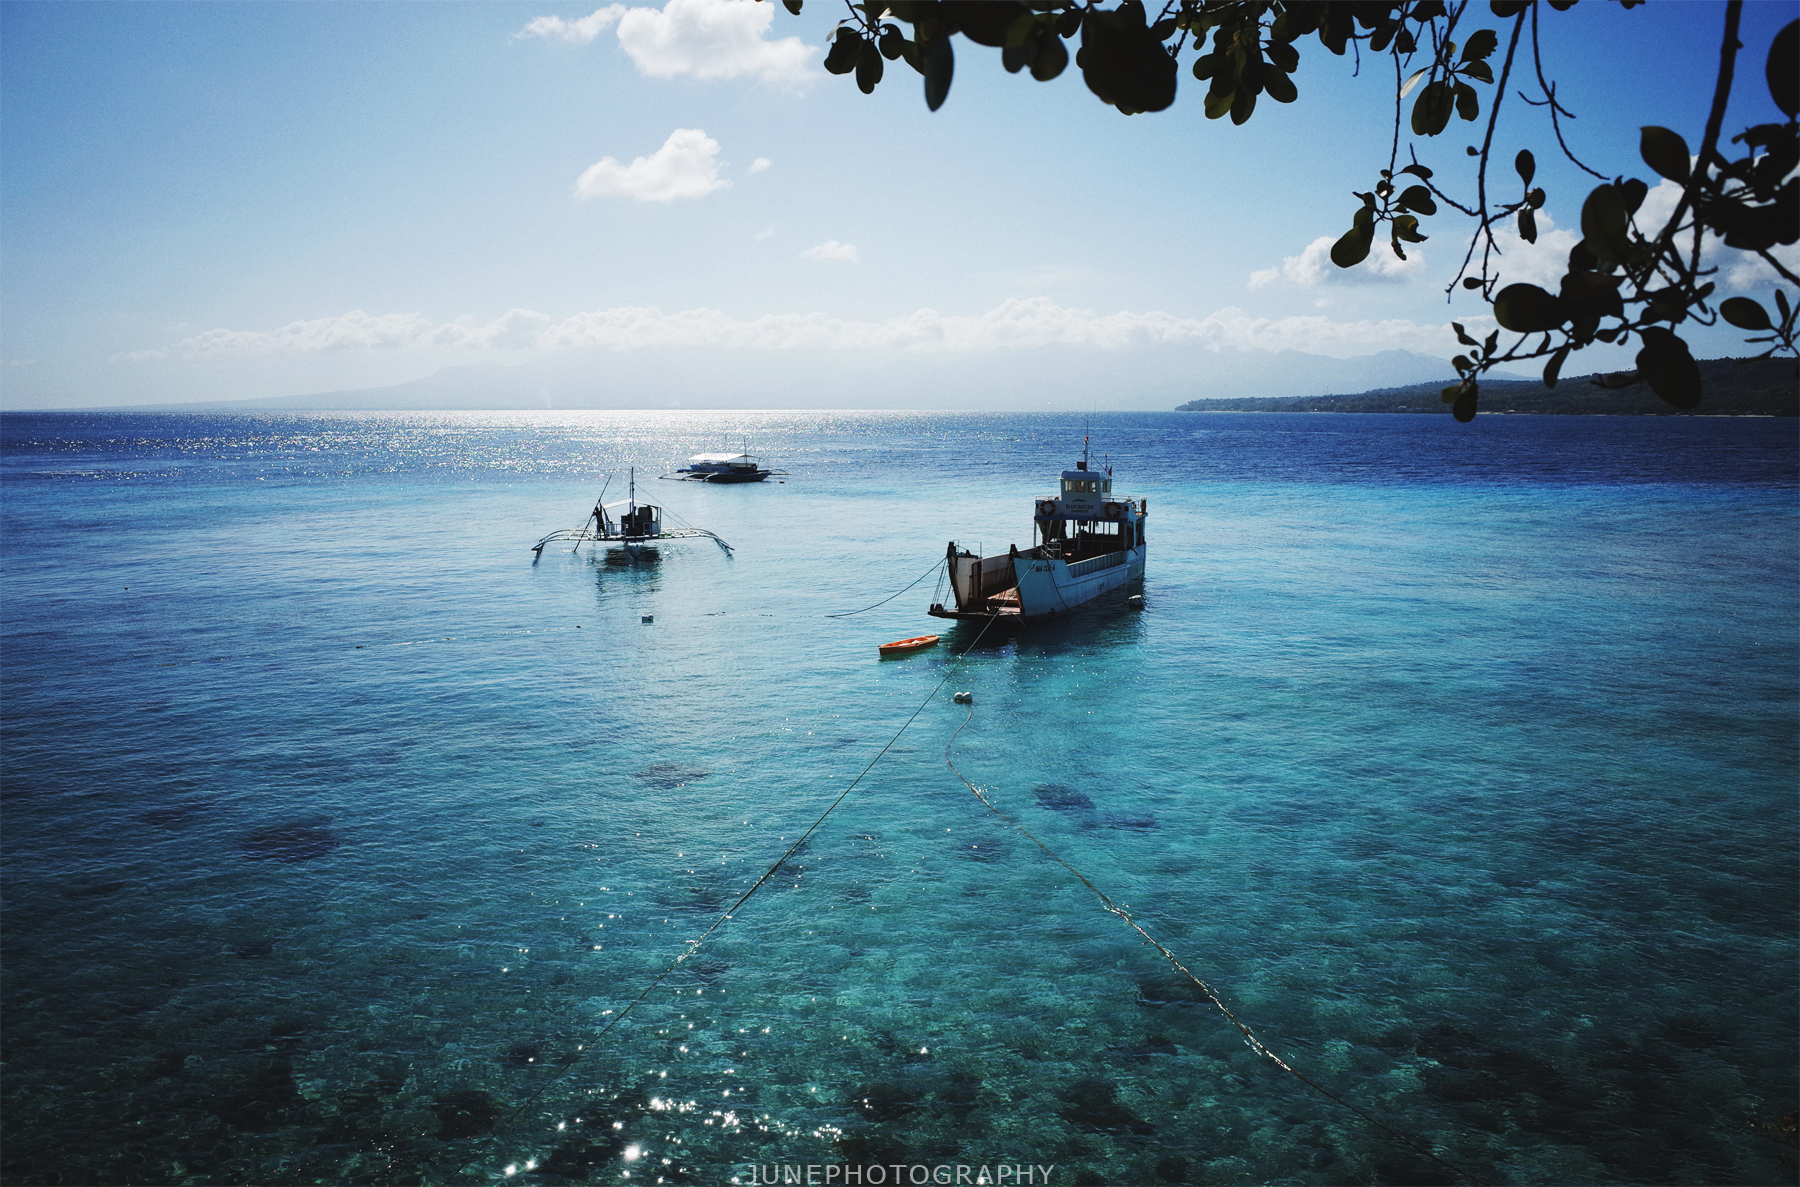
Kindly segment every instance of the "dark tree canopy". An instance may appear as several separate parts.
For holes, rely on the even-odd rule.
[[[1762,258],[1788,284],[1800,283],[1771,250],[1800,240],[1800,125],[1800,21],[1787,24],[1761,55],[1763,81],[1786,122],[1751,126],[1724,141],[1723,117],[1740,68],[1742,0],[1725,3],[1716,83],[1697,153],[1676,131],[1642,127],[1638,152],[1650,171],[1683,187],[1674,212],[1658,226],[1638,222],[1650,186],[1638,177],[1608,177],[1578,160],[1565,141],[1560,121],[1571,117],[1541,65],[1540,9],[1568,10],[1572,0],[1209,0],[1169,0],[1153,17],[1140,0],[1124,0],[1111,9],[1069,0],[874,0],[848,6],[824,59],[828,72],[853,75],[864,94],[882,82],[886,62],[903,61],[922,77],[926,105],[934,111],[948,99],[955,68],[955,37],[998,52],[1004,69],[1048,81],[1074,63],[1092,94],[1125,115],[1162,111],[1176,102],[1183,60],[1204,91],[1205,116],[1245,124],[1262,98],[1289,104],[1300,98],[1294,77],[1303,50],[1391,62],[1396,98],[1391,152],[1330,254],[1345,269],[1365,260],[1385,227],[1386,249],[1405,259],[1407,245],[1425,241],[1424,220],[1452,210],[1476,223],[1462,265],[1450,286],[1481,292],[1500,328],[1479,342],[1452,322],[1464,351],[1451,360],[1461,379],[1440,393],[1461,421],[1476,415],[1481,376],[1497,364],[1542,358],[1544,383],[1553,388],[1569,355],[1594,343],[1637,344],[1636,370],[1606,376],[1609,385],[1643,382],[1676,408],[1692,408],[1701,400],[1701,373],[1677,327],[1725,321],[1768,348],[1759,357],[1796,354],[1796,304],[1778,287],[1772,312],[1746,295],[1716,299],[1715,269],[1701,261],[1707,235]],[[1537,159],[1525,149],[1510,163],[1516,182],[1490,174],[1492,144],[1509,86],[1534,88],[1517,98],[1549,112],[1557,150],[1599,181],[1582,204],[1579,241],[1556,293],[1524,282],[1499,287],[1494,227],[1512,221],[1525,242],[1535,242],[1546,191],[1533,185]],[[1481,147],[1469,146],[1474,196],[1459,198],[1413,153],[1413,141],[1439,136],[1459,121],[1480,126],[1486,108]],[[783,0],[797,14],[803,0]],[[1617,0],[1623,10],[1644,0]]]

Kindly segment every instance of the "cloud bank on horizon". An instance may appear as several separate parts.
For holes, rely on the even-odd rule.
[[[373,315],[358,309],[335,317],[299,321],[269,331],[216,329],[131,357],[144,362],[229,356],[443,348],[489,351],[703,349],[774,351],[896,351],[910,353],[976,353],[1058,346],[1114,351],[1169,345],[1197,345],[1210,350],[1295,351],[1344,358],[1378,349],[1442,352],[1456,341],[1448,325],[1424,325],[1397,319],[1378,322],[1340,322],[1321,316],[1258,318],[1231,307],[1197,320],[1160,312],[1100,314],[1061,306],[1046,298],[1010,299],[983,314],[956,317],[928,309],[879,321],[861,321],[814,313],[737,318],[706,307],[667,314],[657,308],[625,307],[578,313],[558,320],[538,311],[517,309],[489,322],[467,317],[440,324],[416,313]]]

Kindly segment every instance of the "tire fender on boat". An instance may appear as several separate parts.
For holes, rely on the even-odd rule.
[[[1115,502],[1107,502],[1104,506],[1104,513],[1107,518],[1112,519],[1117,519],[1121,517],[1124,509],[1122,504]]]
[[[1052,500],[1040,500],[1037,504],[1037,510],[1039,518],[1049,518],[1054,517],[1056,510],[1056,503]]]

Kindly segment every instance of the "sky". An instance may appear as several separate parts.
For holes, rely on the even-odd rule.
[[[729,406],[740,387],[760,406],[1170,407],[1180,396],[1280,394],[1282,351],[1343,360],[1401,350],[1440,360],[1457,352],[1449,322],[1490,329],[1478,301],[1445,293],[1470,236],[1465,220],[1439,215],[1403,264],[1379,241],[1369,263],[1344,272],[1324,258],[1388,156],[1395,91],[1392,69],[1303,43],[1296,104],[1261,103],[1247,125],[1206,119],[1184,54],[1178,102],[1169,111],[1123,117],[1090,94],[1074,66],[1048,84],[1003,72],[997,53],[960,39],[949,101],[928,112],[918,75],[896,62],[870,97],[820,64],[843,7],[810,2],[799,17],[757,0],[668,0],[662,7],[620,3],[44,3],[0,2],[0,408],[42,409],[270,398],[426,381],[439,374],[557,376],[557,392],[590,387],[614,406]],[[1659,123],[1701,142],[1725,5],[1715,0],[1658,0],[1636,9],[1587,0],[1567,13],[1543,11],[1545,68],[1571,110],[1570,146],[1603,173],[1654,177],[1637,157],[1638,126]],[[1560,161],[1544,114],[1519,102],[1517,78],[1496,136],[1496,163],[1532,146],[1549,199],[1538,245],[1504,239],[1503,277],[1555,286],[1592,180]],[[1778,116],[1761,77],[1768,40],[1795,12],[1786,0],[1751,0],[1727,135]],[[1478,143],[1493,89],[1483,87],[1483,118],[1421,145],[1420,157],[1452,191],[1473,196],[1464,145]],[[1768,299],[1768,273],[1720,246],[1721,285]],[[1700,357],[1752,353],[1730,329],[1684,331]],[[1567,373],[1629,366],[1629,351],[1572,358]],[[1519,183],[1504,166],[1491,186],[1508,195]],[[1475,27],[1502,27],[1475,4]]]

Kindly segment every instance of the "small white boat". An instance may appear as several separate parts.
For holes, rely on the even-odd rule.
[[[772,475],[787,473],[764,468],[759,458],[747,453],[733,454],[723,453],[703,454],[690,457],[688,466],[678,469],[674,475],[663,475],[689,481],[700,481],[718,484],[760,482]]]
[[[950,542],[947,551],[948,576],[955,605],[933,604],[928,613],[939,618],[1032,620],[1064,613],[1144,576],[1146,556],[1145,529],[1148,500],[1114,494],[1112,468],[1091,469],[1084,442],[1084,455],[1073,470],[1062,471],[1058,494],[1035,502],[1034,545],[1024,552],[1012,545],[1006,553],[982,558]]]
[[[732,552],[732,547],[714,533],[687,524],[662,507],[637,500],[635,494],[635,474],[632,470],[628,498],[608,504],[599,500],[581,528],[558,531],[547,535],[533,546],[534,554],[540,556],[544,548],[552,543],[572,542],[576,551],[584,542],[614,546],[632,563],[656,557],[656,544],[663,541],[693,538],[710,538],[729,556]]]

